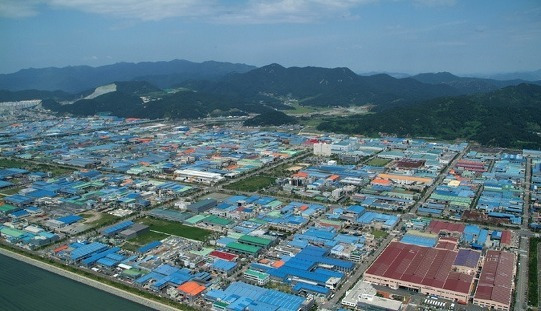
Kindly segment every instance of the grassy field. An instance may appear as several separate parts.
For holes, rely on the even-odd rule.
[[[149,226],[151,230],[161,232],[172,235],[183,237],[194,240],[205,241],[207,237],[211,234],[211,231],[194,227],[188,226],[175,222],[170,221],[151,218],[143,218],[140,222]]]
[[[26,169],[30,171],[39,171],[50,172],[53,176],[57,176],[67,174],[73,172],[73,170],[59,167],[55,165],[39,164],[29,162],[22,160],[4,159],[0,159],[0,168],[19,168]]]
[[[533,237],[530,239],[528,265],[529,263],[528,272],[528,301],[529,305],[534,306],[538,306],[539,301],[538,290],[539,283],[538,274],[538,261],[537,246],[541,239]]]
[[[285,110],[283,111],[287,114],[294,115],[298,115],[310,113],[319,111],[328,110],[328,108],[324,108],[307,106],[303,106],[298,103],[291,103],[288,105],[295,109],[289,110]]]
[[[137,250],[140,247],[149,243],[153,241],[158,241],[167,238],[169,235],[162,233],[150,231],[147,232],[127,241],[122,247],[122,248],[133,251]]]
[[[371,159],[367,162],[364,164],[371,166],[382,167],[392,161],[389,159],[384,159],[375,157]]]
[[[3,190],[0,190],[0,193],[7,195],[12,195],[17,193],[22,189],[24,189],[21,187],[16,187],[12,188]]]
[[[0,159],[0,167],[5,168],[19,168],[24,166],[28,164],[27,163],[22,161],[9,159]]]
[[[256,176],[250,177],[228,185],[224,188],[228,189],[240,191],[253,192],[260,190],[269,186],[273,185],[276,179],[273,177],[263,175],[261,176]]]
[[[110,224],[113,224],[119,217],[106,213],[101,213],[101,217],[88,223],[86,223],[94,227],[99,227]],[[88,214],[85,214],[81,216],[85,218],[87,217],[84,217]]]
[[[388,234],[388,233],[382,230],[373,229],[371,233],[373,234],[375,238],[386,238]]]

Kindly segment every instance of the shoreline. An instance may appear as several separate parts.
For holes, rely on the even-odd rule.
[[[47,271],[92,287],[113,295],[132,301],[146,307],[161,311],[165,311],[182,310],[138,295],[92,279],[86,277],[78,274],[49,264],[33,258],[28,257],[1,247],[0,248],[0,254],[4,255],[11,258],[31,265]]]

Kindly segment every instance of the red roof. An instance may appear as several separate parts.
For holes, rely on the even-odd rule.
[[[476,291],[474,299],[478,299],[495,301],[507,305],[511,305],[511,293],[513,288],[513,284],[515,261],[515,256],[511,253],[500,251],[489,250],[486,255]]]
[[[376,276],[389,278],[417,284],[441,288],[465,294],[469,293],[473,277],[462,273],[452,271],[452,266],[457,255],[456,251],[417,246],[394,241],[390,243],[384,251],[368,269],[365,273]]]
[[[229,261],[233,261],[238,256],[230,253],[218,251],[213,251],[208,255],[211,256]]]
[[[457,245],[458,244],[446,241],[439,241],[437,245],[436,244],[436,248],[443,249],[451,250],[455,250]]]
[[[177,289],[191,296],[196,296],[206,289],[206,287],[197,283],[193,281],[188,281],[177,287]]]
[[[428,228],[431,233],[434,233],[438,234],[442,231],[450,232],[463,233],[465,226],[464,224],[456,223],[445,222],[445,221],[432,220]]]
[[[308,177],[308,173],[304,172],[298,172],[294,174],[293,173],[292,177],[303,178],[304,178]]]
[[[510,245],[511,243],[512,234],[511,233],[509,230],[506,230],[502,232],[501,241],[502,244]]]

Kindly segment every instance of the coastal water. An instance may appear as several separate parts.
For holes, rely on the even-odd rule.
[[[129,311],[152,310],[136,303],[69,279],[0,254],[0,310],[13,311],[61,311],[65,310],[90,311],[112,310],[117,311]]]

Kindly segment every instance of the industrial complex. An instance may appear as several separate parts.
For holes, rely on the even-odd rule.
[[[261,131],[234,123],[218,127],[195,122],[151,121],[104,116],[100,117],[54,119],[0,124],[0,233],[2,246],[33,252],[50,261],[77,269],[185,306],[203,310],[489,310],[523,310],[516,301],[524,295],[526,281],[516,275],[525,275],[526,242],[540,229],[541,153],[529,150],[494,150],[459,142],[439,142],[421,139],[351,137],[324,133],[300,133],[289,130]]]

